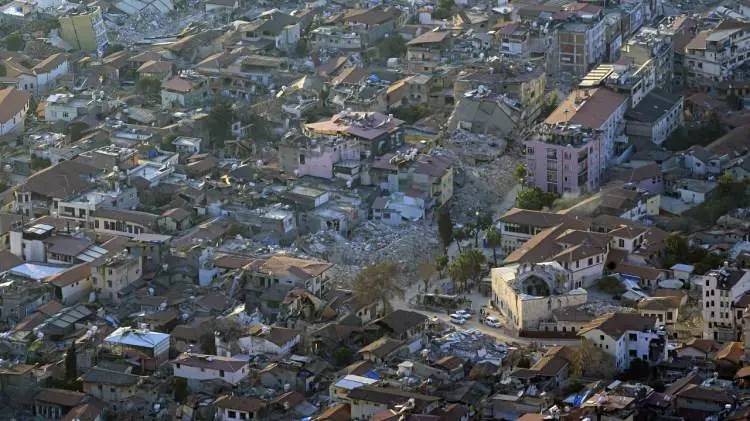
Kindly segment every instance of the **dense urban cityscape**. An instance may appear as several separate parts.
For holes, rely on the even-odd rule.
[[[750,0],[0,0],[0,419],[85,421],[142,420],[466,421],[471,420],[645,421],[750,420]]]

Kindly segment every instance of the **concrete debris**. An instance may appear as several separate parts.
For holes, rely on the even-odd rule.
[[[113,16],[107,15],[105,22],[109,33],[115,37],[113,43],[129,46],[140,43],[147,43],[151,40],[168,38],[177,34],[165,34],[165,28],[182,28],[200,23],[205,23],[206,17],[202,6],[196,2],[195,6],[186,8],[187,14],[161,13],[155,9],[148,8],[131,15],[121,14]]]
[[[508,144],[504,139],[490,135],[476,134],[457,129],[447,142],[446,153],[454,159],[456,171],[456,184],[454,190],[454,196],[451,202],[452,215],[455,222],[462,223],[471,221],[474,217],[474,212],[478,209],[484,212],[500,213],[507,209],[502,209],[502,204],[505,197],[517,183],[514,175],[514,171],[519,162],[519,152],[512,148],[508,148]]]
[[[373,221],[368,221],[354,229],[350,240],[333,231],[328,231],[312,234],[303,239],[300,244],[301,248],[311,255],[325,259],[337,265],[341,278],[350,280],[354,278],[361,268],[365,266],[386,261],[398,262],[406,272],[413,272],[419,262],[434,259],[439,250],[438,238],[435,227],[417,223],[395,227]]]
[[[626,313],[633,313],[637,311],[631,307],[625,307],[610,303],[601,301],[602,302],[596,301],[598,302],[593,302],[587,303],[581,306],[580,305],[580,309],[592,315],[597,317],[605,314],[613,312]]]
[[[468,359],[475,363],[482,361],[487,361],[495,363],[499,366],[507,353],[507,346],[497,343],[495,338],[491,336],[474,329],[468,330],[457,330],[439,338],[434,339],[431,343],[438,353],[445,356],[452,355]]]

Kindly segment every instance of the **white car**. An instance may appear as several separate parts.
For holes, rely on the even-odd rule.
[[[450,322],[455,324],[462,325],[466,323],[466,319],[460,314],[454,314],[456,313],[449,315],[450,319]]]
[[[500,320],[493,316],[489,316],[485,318],[485,324],[488,326],[495,328],[499,328],[502,326]]]
[[[470,312],[462,309],[463,310],[458,310],[453,314],[459,315],[464,318],[468,320],[469,319],[472,317]]]

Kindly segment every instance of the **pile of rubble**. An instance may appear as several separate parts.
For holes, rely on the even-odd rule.
[[[337,265],[338,275],[344,279],[353,279],[362,267],[386,261],[399,263],[406,273],[415,272],[418,263],[427,260],[434,260],[439,251],[438,236],[435,227],[420,223],[409,224],[396,227],[373,221],[368,221],[354,229],[350,240],[333,231],[327,231],[309,235],[300,242],[300,246],[305,252],[317,257],[325,259]]]
[[[594,316],[598,317],[608,313],[614,312],[623,313],[633,313],[637,311],[631,307],[625,307],[603,301],[596,301],[581,305],[579,309],[588,313]]]
[[[184,28],[188,26],[205,22],[206,17],[202,7],[195,7],[193,8],[188,8],[188,13],[183,15],[179,15],[175,13],[160,13],[154,10],[146,9],[138,13],[131,16],[123,15],[118,15],[118,19],[106,19],[105,22],[109,33],[116,38],[112,41],[117,44],[130,45],[143,42],[151,38],[158,38],[178,35],[173,31],[177,28]]]
[[[496,339],[475,329],[469,330],[458,330],[441,337],[434,339],[431,344],[436,348],[438,353],[442,355],[453,355],[468,359],[473,362],[488,361],[500,366],[507,353],[507,346],[497,343]]]
[[[470,133],[462,130],[456,130],[446,144],[447,153],[454,158],[456,175],[455,179],[454,196],[451,201],[453,219],[460,223],[465,222],[461,218],[472,218],[474,213],[477,209],[497,213],[505,211],[501,206],[507,194],[511,192],[517,183],[514,175],[514,171],[520,161],[520,154],[512,147],[508,148],[505,140],[494,136]]]

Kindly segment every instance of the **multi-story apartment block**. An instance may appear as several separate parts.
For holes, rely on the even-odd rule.
[[[659,86],[668,87],[671,82],[674,71],[674,53],[671,37],[667,34],[662,33],[659,29],[648,27],[643,27],[623,45],[620,51],[621,61],[627,61],[639,68],[644,66],[650,68],[653,74],[654,86]],[[634,102],[633,106],[637,105],[638,100]]]
[[[545,123],[550,125],[565,124],[600,131],[602,136],[602,167],[617,157],[627,143],[624,134],[625,127],[624,116],[628,107],[628,97],[609,89],[601,88],[575,90],[546,118]]]
[[[97,52],[100,56],[104,52],[109,42],[106,31],[106,27],[102,18],[102,13],[100,8],[96,7],[74,12],[59,18],[61,38],[74,49],[92,52]]]
[[[750,271],[726,267],[710,271],[703,276],[702,289],[702,305],[704,325],[703,330],[703,338],[715,340],[721,342],[738,340],[742,332],[743,310],[742,306],[736,306],[739,301],[750,289]]]
[[[701,31],[685,46],[686,56],[687,82],[689,86],[698,87],[703,86],[710,87],[732,78],[734,69],[740,66],[750,59],[750,23],[731,20],[725,20],[712,29]]]
[[[606,26],[601,7],[589,4],[583,4],[573,3],[566,12],[574,16],[575,20],[565,22],[557,28],[555,46],[552,50],[551,59],[547,63],[554,72],[565,72],[577,76],[583,76],[593,67],[602,62],[606,55],[605,36],[605,30]]]
[[[534,130],[533,134],[524,141],[528,184],[535,186],[547,192],[578,194],[595,191],[599,187],[604,168],[604,138],[600,131],[583,127],[579,125],[551,124],[543,124]]]
[[[98,294],[99,298],[113,302],[119,303],[122,298],[119,293],[142,277],[142,258],[130,254],[126,251],[123,251],[118,254],[110,257],[92,262],[91,280],[94,291]]]
[[[407,68],[410,73],[426,73],[432,71],[446,60],[448,50],[452,44],[451,34],[447,31],[431,31],[423,34],[412,40],[407,43]]]

